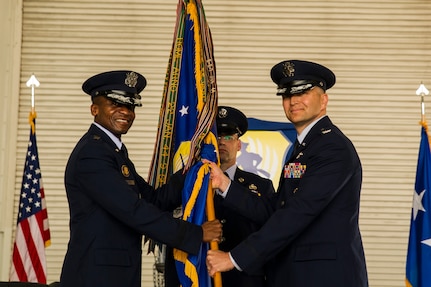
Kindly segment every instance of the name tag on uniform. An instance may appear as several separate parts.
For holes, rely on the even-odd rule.
[[[294,162],[296,163],[290,163],[285,165],[284,168],[284,178],[302,178],[302,177],[306,170],[306,165],[304,164],[298,163]]]
[[[135,180],[126,180],[126,181],[128,184],[129,185],[135,185]]]

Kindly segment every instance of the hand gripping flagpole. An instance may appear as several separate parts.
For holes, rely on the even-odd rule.
[[[33,73],[32,75],[26,83],[27,87],[31,87],[31,111],[29,117],[29,122],[31,126],[33,135],[35,132],[35,126],[34,119],[36,119],[37,115],[35,109],[35,87],[39,87],[40,85],[40,83],[34,75]]]

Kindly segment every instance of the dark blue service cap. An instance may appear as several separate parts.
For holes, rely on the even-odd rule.
[[[140,74],[133,71],[121,70],[119,71],[111,71],[98,74],[91,77],[84,82],[82,86],[83,91],[92,97],[104,96],[120,104],[136,106],[142,106],[140,92],[146,87],[146,79]]]
[[[248,122],[246,116],[239,110],[232,107],[226,106],[219,106],[216,120],[217,128],[217,133],[222,134],[231,135],[237,133],[240,137],[247,131],[248,127]]]
[[[278,85],[277,95],[291,95],[303,93],[316,86],[321,88],[325,91],[333,86],[336,80],[335,74],[329,69],[319,64],[313,62],[298,60],[286,60],[275,65],[271,70],[271,77],[274,83]]]

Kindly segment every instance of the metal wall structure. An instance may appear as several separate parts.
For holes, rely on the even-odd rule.
[[[404,270],[420,133],[420,98],[414,94],[421,82],[431,88],[431,2],[426,0],[307,1],[203,0],[207,18],[213,35],[220,104],[238,107],[248,116],[273,121],[286,121],[281,105],[281,99],[275,96],[275,85],[270,81],[269,70],[274,64],[286,59],[300,59],[316,61],[330,67],[337,75],[337,84],[330,90],[328,114],[355,144],[363,164],[364,174],[360,219],[371,286],[404,286]],[[81,90],[81,83],[93,74],[107,70],[132,69],[144,74],[149,83],[143,94],[143,107],[136,110],[137,118],[131,130],[124,138],[138,171],[145,177],[148,173],[156,132],[164,79],[173,37],[177,0],[154,1],[146,0],[22,0],[22,27],[7,35],[11,41],[22,38],[22,42],[0,58],[11,69],[0,73],[15,76],[15,81],[5,82],[0,99],[2,111],[11,118],[3,116],[0,146],[2,158],[1,178],[6,180],[0,183],[1,213],[12,225],[15,219],[29,126],[30,92],[25,83],[33,72],[42,85],[36,89],[37,137],[53,245],[47,249],[49,283],[58,280],[68,238],[68,207],[63,184],[64,167],[71,150],[92,121],[89,108],[90,100]],[[4,236],[12,234],[13,227],[1,222],[0,236],[2,254],[10,254],[10,239]],[[152,270],[154,257],[144,255],[143,286],[150,286],[153,281]],[[1,280],[7,279],[9,265],[3,258],[0,267]],[[2,13],[5,4],[21,5],[9,0],[1,3]],[[19,16],[15,15],[15,24],[21,24]],[[14,6],[7,11],[20,11]],[[19,51],[21,58],[13,56]]]
[[[0,280],[6,280],[9,273],[11,242],[12,244],[12,232],[14,227],[12,222],[13,218],[12,204],[16,193],[15,188],[16,174],[15,170],[16,162],[17,127],[19,103],[19,94],[21,46],[21,15],[22,1],[18,0],[5,0],[0,3],[0,113],[0,221]]]

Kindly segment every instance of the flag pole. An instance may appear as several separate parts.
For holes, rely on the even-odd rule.
[[[422,82],[419,87],[416,91],[416,95],[421,96],[421,123],[425,123],[426,122],[425,111],[425,106],[424,97],[428,95],[429,95],[429,91]]]
[[[207,200],[206,204],[208,221],[216,220],[214,204],[213,198],[214,200],[214,191],[212,188],[211,183],[209,183],[208,188],[207,196]],[[214,287],[221,287],[222,285],[221,272],[216,272],[213,277],[214,283]],[[210,249],[213,250],[218,250],[218,243],[215,241],[211,241],[210,244]]]
[[[26,83],[27,87],[31,87],[31,111],[29,117],[29,122],[31,126],[33,135],[35,132],[35,126],[34,119],[36,119],[37,115],[35,109],[35,87],[39,87],[40,86],[40,82],[37,79],[33,73],[32,75]]]
[[[429,138],[428,132],[428,128],[426,120],[425,111],[425,104],[424,97],[428,95],[429,95],[429,91],[422,82],[419,87],[416,91],[416,95],[421,96],[421,121],[420,123],[422,127],[424,127],[426,133]]]
[[[36,143],[35,122],[36,114],[34,100],[34,89],[40,85],[33,74],[26,84],[30,87],[32,92],[31,105],[32,105],[29,117],[30,127],[30,134],[24,167],[23,177],[21,187],[20,198],[18,207],[17,224],[9,277],[9,281],[28,282],[41,283],[46,284],[47,278],[47,270],[45,250],[51,243],[49,226],[44,191],[40,169],[38,152]]]

